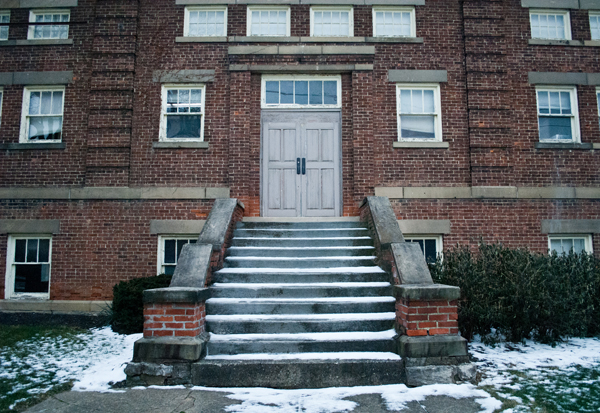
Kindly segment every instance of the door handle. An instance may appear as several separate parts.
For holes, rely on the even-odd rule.
[[[297,158],[296,165],[297,170],[297,174],[301,174],[301,158]]]
[[[306,173],[306,159],[304,158],[302,158],[302,174],[305,175]]]

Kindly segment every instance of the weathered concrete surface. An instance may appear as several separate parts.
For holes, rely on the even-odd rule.
[[[369,196],[362,202],[368,202],[368,203],[373,221],[374,229],[376,233],[375,235],[378,239],[382,248],[386,248],[393,243],[401,243],[405,241],[401,231],[389,200],[387,197],[379,197]]]
[[[434,284],[422,251],[417,243],[409,243],[403,242],[401,243],[392,243],[391,246],[399,278],[401,284]]]
[[[225,240],[225,237],[227,232],[235,210],[238,205],[243,206],[238,200],[233,198],[225,199],[216,199],[198,239],[198,244],[210,244],[213,246],[213,250],[220,251]]]
[[[206,351],[205,344],[207,340],[199,337],[151,337],[137,340],[134,344],[134,354],[133,358],[134,362],[143,361],[168,360],[177,360],[194,361],[199,360]]]
[[[403,357],[451,357],[468,356],[467,347],[467,341],[462,337],[455,335],[436,335],[434,336],[416,337],[402,336],[398,339],[399,349],[399,354]]]
[[[460,288],[455,286],[450,286],[441,284],[421,285],[416,285],[398,285],[394,286],[394,296],[401,298],[413,300],[447,300],[451,301],[460,298]]]
[[[183,246],[170,286],[171,287],[186,287],[201,288],[205,286],[207,273],[210,266],[210,260],[213,247],[212,244],[199,244],[201,243],[189,244]]]
[[[191,288],[187,287],[171,286],[172,287],[145,290],[143,294],[144,303],[197,303],[205,301],[210,297],[210,289],[206,288]]]
[[[57,413],[102,413],[125,412],[131,413],[164,412],[207,413],[226,412],[227,407],[241,404],[241,401],[226,397],[231,393],[224,392],[182,389],[128,389],[121,393],[73,392],[67,392],[56,395],[27,410],[32,413],[50,412]],[[474,413],[483,411],[480,405],[472,398],[456,399],[445,396],[430,396],[419,402],[409,402],[405,409],[399,411],[388,409],[384,400],[379,394],[364,394],[345,398],[359,404],[350,412],[355,413],[387,413],[391,412],[414,413]]]

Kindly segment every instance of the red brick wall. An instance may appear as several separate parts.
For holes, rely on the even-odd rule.
[[[458,334],[458,326],[457,301],[439,300],[441,301],[422,301],[398,298],[396,304],[396,322],[399,328],[400,333],[410,336],[426,336],[454,334]]]
[[[144,337],[196,337],[205,331],[205,323],[206,313],[204,301],[201,303],[158,303],[144,305]]]

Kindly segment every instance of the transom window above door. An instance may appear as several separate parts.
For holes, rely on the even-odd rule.
[[[322,108],[336,108],[341,106],[340,98],[341,92],[341,84],[339,76],[287,76],[283,77],[279,76],[264,76],[262,82],[262,107],[299,108],[317,107]]]

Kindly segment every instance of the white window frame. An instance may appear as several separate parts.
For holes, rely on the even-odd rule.
[[[407,240],[435,240],[436,244],[436,248],[437,256],[443,258],[443,236],[438,234],[403,234],[405,241],[410,242]],[[423,256],[425,257],[425,251],[423,251]]]
[[[572,239],[577,238],[579,239],[584,238],[584,248],[586,253],[593,253],[593,247],[592,238],[591,234],[553,234],[548,236],[548,249],[549,253],[552,253],[551,244],[551,240],[562,239]]]
[[[574,86],[548,86],[540,85],[536,87],[536,113],[538,120],[538,138],[539,142],[556,143],[576,143],[580,142],[580,127],[578,109],[577,88]],[[542,140],[540,136],[539,125],[539,119],[540,115],[539,110],[539,99],[538,92],[540,91],[549,91],[568,92],[570,93],[571,115],[570,114],[571,122],[571,130],[572,138],[570,141],[562,139],[546,139]],[[563,115],[555,117],[568,117]]]
[[[0,28],[2,28],[6,27],[7,29],[6,38],[0,37],[0,41],[7,41],[9,38],[9,26],[6,25],[6,23],[0,23]],[[10,23],[10,17],[11,15],[10,10],[0,10],[0,17],[4,16],[8,16],[8,23]]]
[[[598,111],[599,125],[600,127],[600,87],[599,87],[597,88],[596,88],[597,106]]]
[[[29,298],[42,299],[49,299],[52,279],[51,273],[52,261],[52,235],[30,234],[10,234],[8,237],[7,247],[5,289],[5,299],[10,299],[21,298],[25,299]],[[22,292],[17,293],[14,291],[15,287],[15,264],[14,259],[17,239],[49,239],[49,247],[48,292],[46,293],[32,293]]]
[[[373,7],[372,11],[373,31],[373,37],[416,37],[416,24],[415,7]],[[397,35],[387,36],[377,33],[376,28],[377,27],[376,20],[376,12],[410,12],[410,34],[407,36]]]
[[[529,18],[531,35],[532,39],[553,40],[570,40],[572,39],[570,19],[570,13],[568,10],[546,9],[529,9]],[[555,15],[563,15],[565,24],[564,29],[564,38],[544,37],[533,37],[533,33],[532,16],[536,14]]]
[[[442,120],[441,103],[440,88],[439,84],[426,83],[422,84],[414,83],[397,83],[396,86],[397,120],[397,134],[399,142],[443,142],[442,127]],[[435,112],[433,113],[434,117],[434,127],[435,137],[434,139],[414,138],[401,138],[401,109],[400,92],[403,90],[432,90],[434,93],[434,98]]]
[[[228,16],[228,10],[227,6],[204,6],[206,7],[198,6],[192,6],[188,7],[185,7],[184,26],[184,37],[223,37],[227,36]],[[189,35],[190,12],[196,12],[199,11],[224,11],[224,33],[215,35],[195,36]]]
[[[67,26],[67,35],[66,39],[69,38],[70,18],[70,9],[37,9],[35,10],[30,10],[29,21],[29,25],[28,30],[27,39],[32,40],[54,40],[65,39],[60,37],[49,37],[35,38],[34,35],[36,25],[35,19],[36,15],[45,14],[69,14],[69,20],[66,22],[59,22],[55,25],[47,25],[50,26]]]
[[[337,7],[331,6],[314,6],[310,8],[310,36],[313,37],[354,37],[354,29],[353,6],[341,6]],[[349,22],[348,35],[342,35],[316,36],[314,33],[314,27],[315,19],[314,15],[315,11],[318,12],[329,11],[348,12],[349,16]]]
[[[164,246],[166,240],[197,240],[199,235],[200,234],[162,234],[158,236],[158,243],[157,266],[157,275],[164,273],[164,269],[165,265],[174,265],[171,263],[164,263]]]
[[[247,6],[247,36],[274,37],[291,37],[291,10],[289,6]],[[286,11],[286,35],[252,35],[252,20],[251,16],[253,11]]]
[[[20,143],[52,143],[61,142],[64,135],[64,107],[66,95],[66,90],[65,86],[25,86],[23,94],[23,100],[21,114]],[[61,139],[33,140],[29,139],[28,134],[30,119],[29,111],[30,95],[33,92],[44,92],[46,91],[62,91],[63,95],[61,112],[60,116],[62,117],[61,135]],[[48,115],[56,117],[57,115]]]
[[[261,82],[261,108],[295,109],[300,108],[320,108],[324,109],[333,108],[341,108],[342,93],[341,86],[341,75],[263,75]],[[266,81],[284,81],[286,80],[295,81],[337,81],[337,104],[334,105],[330,104],[320,104],[322,105],[308,104],[304,105],[300,104],[266,104]]]
[[[200,142],[204,141],[205,110],[206,100],[206,84],[163,84],[161,87],[161,108],[160,129],[159,140],[166,142]],[[167,107],[167,91],[170,89],[197,89],[202,90],[202,95],[201,112],[195,112],[195,114],[201,115],[201,136],[198,138],[167,138],[167,119],[168,115],[166,111]],[[176,116],[176,113],[172,114]]]
[[[590,11],[589,14],[590,28],[591,36],[591,40],[600,40],[600,11]],[[591,23],[591,19],[594,18],[598,19],[598,28],[596,31],[596,34],[593,30],[592,32]]]
[[[2,110],[3,100],[4,92],[2,87],[0,87],[0,126],[1,128],[2,114]]]

